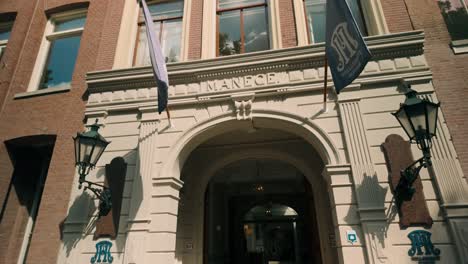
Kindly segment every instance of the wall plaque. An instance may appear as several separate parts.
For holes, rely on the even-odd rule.
[[[382,145],[386,159],[386,163],[389,173],[389,180],[393,194],[395,194],[395,189],[401,177],[401,171],[414,162],[409,142],[404,140],[401,136],[393,134],[388,136]],[[424,196],[422,183],[419,174],[413,185],[416,191],[410,201],[403,201],[399,209],[400,223],[400,228],[406,228],[410,226],[423,226],[428,228],[432,226],[433,221],[428,211]]]

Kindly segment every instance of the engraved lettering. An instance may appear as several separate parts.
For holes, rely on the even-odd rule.
[[[244,77],[244,81],[245,87],[253,87],[254,83],[254,81],[253,76],[249,75],[248,75]]]
[[[267,76],[267,83],[270,84],[276,84],[278,80],[277,79],[276,73],[268,73]]]
[[[265,74],[260,74],[256,76],[255,80],[255,84],[258,85],[263,85],[267,84],[265,83],[266,79],[265,81],[266,77]]]
[[[221,81],[221,85],[220,90],[232,89],[232,79],[224,79]]]
[[[207,91],[210,92],[218,90],[216,88],[216,81],[207,81]]]
[[[233,89],[240,89],[244,88],[244,78],[240,77],[234,77],[232,80],[233,85]]]

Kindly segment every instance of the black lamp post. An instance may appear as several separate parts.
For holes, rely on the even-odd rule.
[[[103,185],[87,181],[85,178],[89,173],[91,169],[95,167],[97,162],[110,142],[106,141],[98,132],[100,125],[97,125],[97,119],[95,124],[88,126],[90,130],[83,133],[77,133],[77,136],[74,138],[76,167],[78,167],[79,177],[79,190],[85,184],[84,190],[90,190],[95,194],[100,201],[99,210],[99,216],[104,216],[108,214],[112,206],[110,190]]]
[[[432,165],[431,160],[430,148],[432,147],[432,139],[436,134],[438,110],[441,103],[436,104],[427,100],[417,98],[417,92],[411,89],[408,84],[408,91],[406,94],[406,99],[404,103],[400,105],[400,109],[393,113],[392,113],[397,119],[410,139],[410,143],[417,144],[418,148],[423,151],[423,157],[414,162],[401,172],[401,177],[395,191],[395,199],[399,207],[402,202],[411,200],[415,190],[412,186],[422,167],[427,167]]]

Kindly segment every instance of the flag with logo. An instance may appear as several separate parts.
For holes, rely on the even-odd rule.
[[[158,39],[156,35],[152,17],[145,0],[140,0],[140,5],[142,6],[146,28],[146,32],[148,43],[150,58],[158,90],[158,112],[160,113],[166,109],[167,110],[168,94],[168,90],[169,84],[167,71],[166,66],[165,59],[162,52],[161,46]],[[169,118],[169,112],[167,111],[168,115]]]
[[[338,93],[357,78],[371,58],[371,54],[354,19],[346,0],[327,0],[326,31],[326,54],[329,66],[331,70],[336,92]]]

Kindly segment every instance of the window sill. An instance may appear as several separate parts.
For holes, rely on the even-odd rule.
[[[453,50],[455,55],[456,54],[461,54],[468,53],[468,39],[461,39],[463,40],[459,40],[453,41],[451,43],[451,47]]]
[[[33,91],[30,92],[18,93],[14,95],[14,99],[19,99],[31,97],[40,96],[49,94],[66,92],[70,91],[70,87],[63,87],[59,88],[50,88]]]

